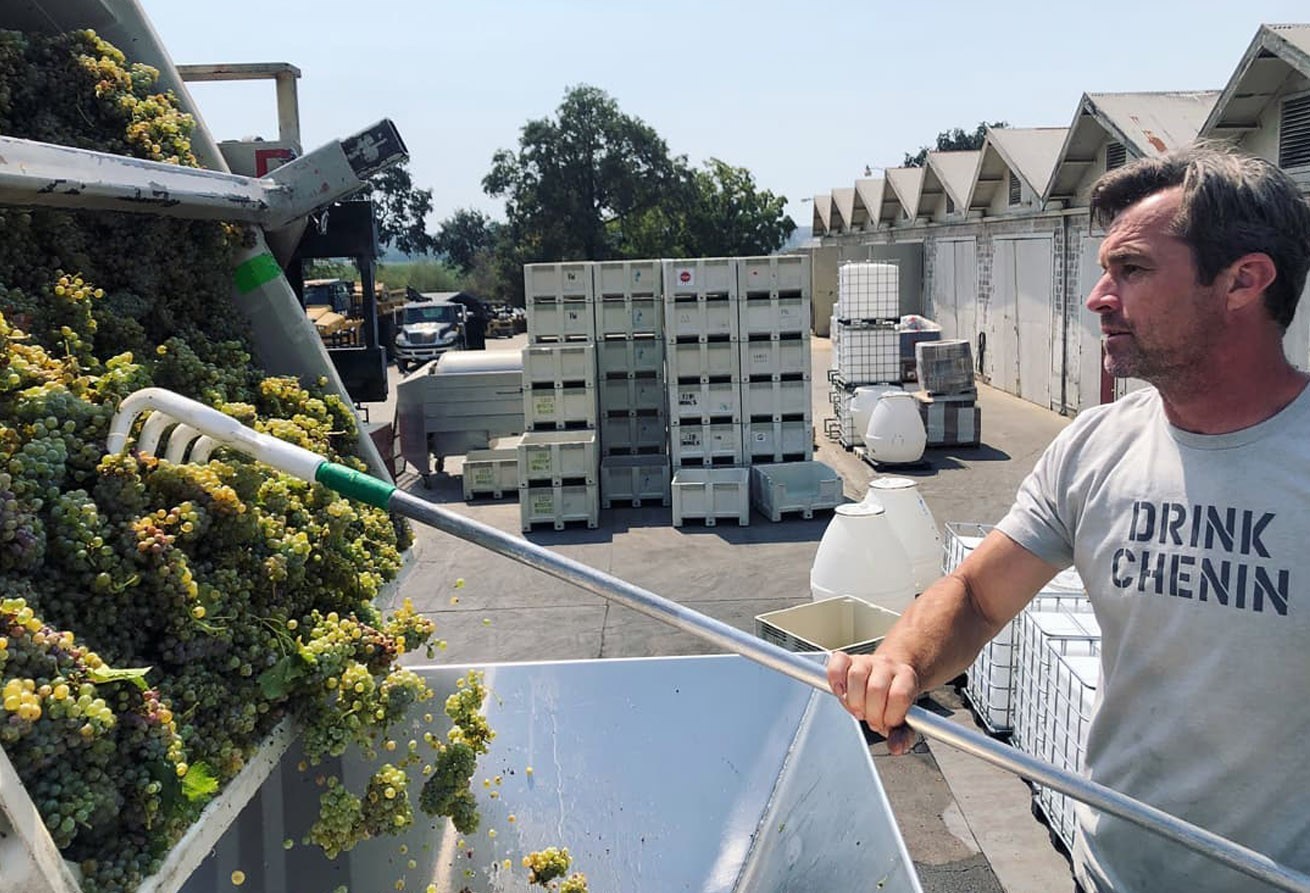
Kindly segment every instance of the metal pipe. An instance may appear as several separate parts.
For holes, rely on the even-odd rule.
[[[391,496],[389,508],[399,514],[485,548],[673,626],[699,638],[825,692],[830,692],[822,665],[609,574],[398,490]],[[1131,822],[1282,890],[1310,893],[1310,876],[1287,868],[1264,855],[1102,785],[1060,769],[913,705],[907,716],[907,724],[917,732],[957,748],[1015,774],[1065,794],[1109,814]]]

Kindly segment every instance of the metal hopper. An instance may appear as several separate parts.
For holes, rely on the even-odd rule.
[[[445,818],[433,821],[416,809],[416,823],[404,836],[369,840],[334,861],[300,841],[318,812],[318,775],[336,772],[355,790],[362,790],[377,764],[354,758],[301,772],[295,745],[183,889],[189,893],[229,889],[233,871],[243,871],[249,890],[390,891],[403,879],[405,890],[531,890],[521,858],[530,851],[565,846],[594,891],[917,891],[921,889],[861,733],[835,699],[734,655],[493,665],[486,667],[487,719],[497,734],[473,778],[483,822],[465,841]],[[437,694],[395,732],[401,742],[429,730],[444,736],[448,725],[438,706],[454,690],[460,667],[415,667]],[[423,778],[414,776],[410,789],[416,797]],[[433,726],[420,720],[430,710],[438,720]],[[502,781],[485,789],[482,778]]]

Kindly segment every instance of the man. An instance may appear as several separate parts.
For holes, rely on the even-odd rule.
[[[1195,147],[1107,172],[1093,189],[1091,214],[1106,231],[1099,255],[1104,272],[1085,303],[1101,319],[1106,371],[1154,384],[1109,405],[1085,410],[1049,447],[1019,492],[1012,510],[960,567],[920,596],[872,656],[833,655],[828,681],[851,713],[885,735],[894,754],[905,752],[914,736],[902,723],[913,698],[955,676],[1057,571],[1073,563],[1087,586],[1103,635],[1098,709],[1087,741],[1086,770],[1092,779],[1259,851],[1302,873],[1310,870],[1310,808],[1301,799],[1310,787],[1310,708],[1302,694],[1310,680],[1310,395],[1306,375],[1286,361],[1281,344],[1310,267],[1310,207],[1286,174],[1265,162],[1213,147]],[[1256,881],[1135,826],[1080,805],[1073,858],[1076,882],[1089,893],[1264,890]]]

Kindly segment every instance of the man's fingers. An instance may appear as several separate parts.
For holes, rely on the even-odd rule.
[[[897,668],[896,674],[888,681],[881,721],[885,729],[893,729],[904,724],[906,714],[918,692],[918,677],[909,667],[902,665]]]
[[[847,673],[851,663],[851,657],[843,652],[837,651],[830,654],[826,666],[827,679],[831,691],[845,704],[847,692]]]

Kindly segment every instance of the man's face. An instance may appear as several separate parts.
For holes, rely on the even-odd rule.
[[[1170,230],[1181,203],[1180,187],[1158,192],[1129,207],[1116,218],[1100,248],[1099,259],[1104,272],[1086,301],[1086,306],[1099,315],[1105,348],[1105,368],[1112,376],[1140,378],[1163,388],[1178,380],[1203,362],[1224,331],[1224,302],[1218,288],[1219,278],[1212,286],[1200,286],[1191,248]]]

